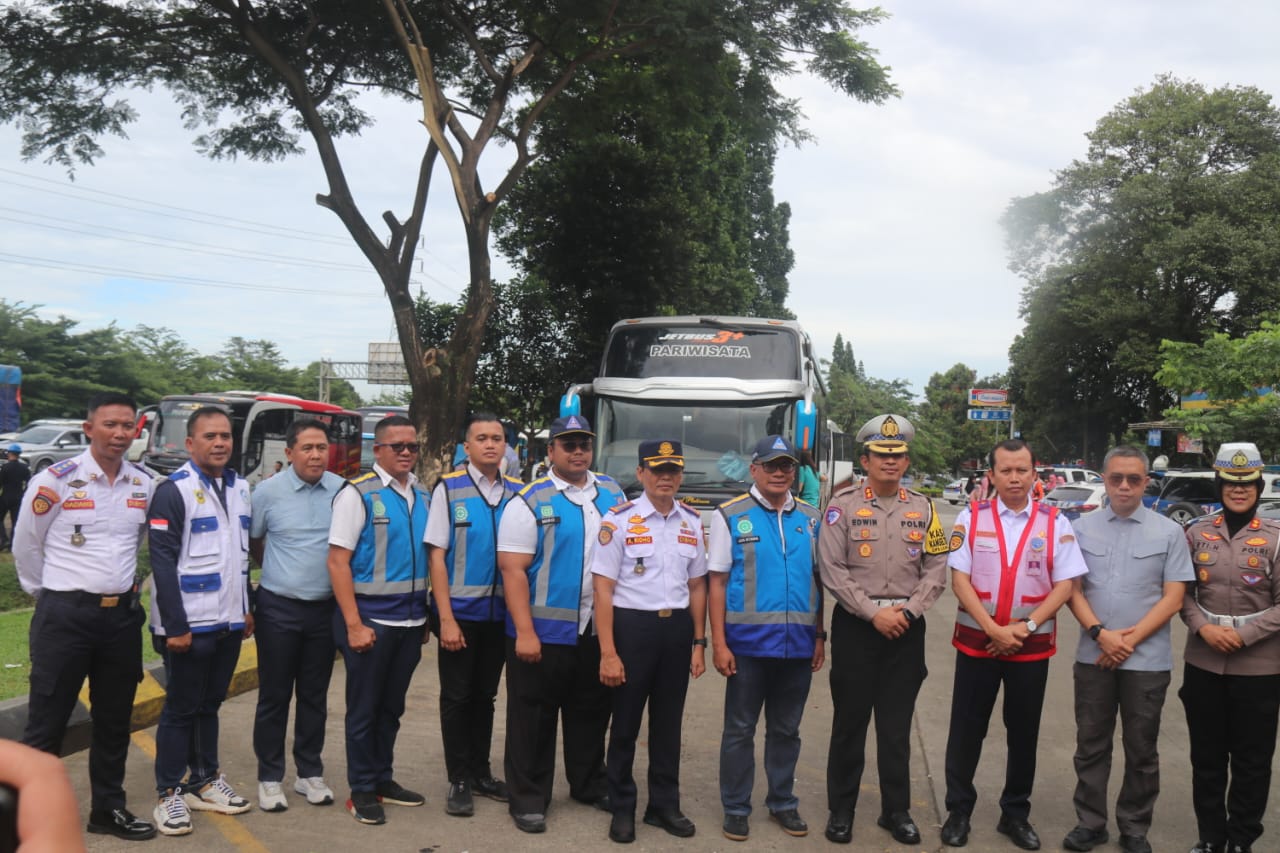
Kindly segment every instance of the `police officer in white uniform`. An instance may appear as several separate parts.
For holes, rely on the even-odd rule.
[[[80,455],[54,464],[31,479],[14,534],[14,556],[21,586],[38,600],[31,628],[31,683],[24,743],[58,755],[66,728],[85,678],[89,678],[93,727],[89,764],[92,802],[87,831],[133,840],[151,839],[157,828],[127,811],[123,783],[130,740],[132,704],[142,674],[140,629],[145,617],[137,598],[136,560],[152,490],[151,476],[123,458],[134,436],[137,404],[124,394],[104,393],[91,398],[84,428],[91,447]]]
[[[612,508],[602,520],[592,567],[597,627],[601,650],[600,679],[613,690],[613,715],[606,763],[613,816],[609,836],[617,843],[633,842],[637,787],[632,771],[636,744],[646,704],[649,712],[648,804],[643,823],[661,828],[678,837],[694,836],[696,826],[680,811],[679,770],[682,717],[689,680],[686,671],[696,678],[705,671],[706,563],[700,513],[675,499],[682,482],[684,463],[682,443],[672,440],[640,441],[637,477],[644,491],[637,499]]]

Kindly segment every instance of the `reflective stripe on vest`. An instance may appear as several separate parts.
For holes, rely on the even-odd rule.
[[[363,531],[352,558],[355,576],[363,574],[367,564],[371,576],[366,579],[353,579],[354,592],[358,595],[376,596],[403,595],[425,591],[425,564],[422,578],[418,577],[418,567],[413,550],[421,540],[425,530],[425,520],[429,499],[425,492],[414,486],[415,500],[412,510],[408,506],[408,502],[389,486],[384,486],[376,475],[352,484],[360,492],[367,514],[365,526],[372,529],[372,556],[366,564],[368,542],[367,533]],[[398,555],[398,564],[408,563],[408,578],[389,579],[387,558],[391,523],[376,524],[372,521],[375,516],[369,497],[379,491],[391,491],[398,500],[394,505],[405,514],[401,520],[407,522],[403,527],[397,526],[396,538],[409,537],[404,553]]]
[[[450,545],[444,554],[452,609],[456,618],[471,620],[501,620],[505,614],[505,605],[501,595],[501,577],[497,567],[497,531],[502,512],[507,503],[518,492],[518,486],[507,478],[502,478],[503,492],[500,501],[496,506],[490,504],[467,472],[460,472],[443,478],[451,528]],[[473,547],[479,549],[478,553],[471,552]]]

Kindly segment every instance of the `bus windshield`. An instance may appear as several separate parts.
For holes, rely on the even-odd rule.
[[[788,400],[748,405],[739,402],[701,403],[658,401],[631,402],[604,397],[599,403],[600,417],[593,468],[614,477],[626,489],[638,487],[636,476],[638,445],[644,439],[680,439],[684,445],[685,465],[683,489],[744,491],[750,484],[749,465],[752,448],[759,439],[769,434],[790,434],[794,407]]]
[[[609,339],[604,360],[602,376],[619,378],[682,377],[724,377],[745,380],[773,379],[802,380],[799,339],[794,329],[782,326],[761,328],[709,325],[652,325],[616,326]]]

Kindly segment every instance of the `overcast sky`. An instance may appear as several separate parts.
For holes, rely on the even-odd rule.
[[[841,332],[872,377],[905,379],[920,394],[931,375],[962,361],[984,375],[1006,370],[1008,346],[1023,325],[1017,313],[1022,282],[1007,271],[999,216],[1012,198],[1048,189],[1054,173],[1085,153],[1084,133],[1119,102],[1166,71],[1210,86],[1251,85],[1280,94],[1280,64],[1274,59],[1280,7],[1264,2],[1073,2],[886,0],[889,21],[860,33],[879,53],[904,95],[884,106],[861,105],[804,76],[786,81],[784,91],[800,99],[816,141],[780,152],[774,195],[792,206],[791,241],[796,257],[788,303],[825,358]],[[201,352],[215,352],[231,335],[274,340],[291,363],[365,360],[368,342],[396,339],[381,285],[333,215],[313,203],[324,184],[317,158],[307,156],[276,164],[211,162],[197,155],[172,103],[159,92],[133,99],[142,116],[126,141],[107,139],[107,154],[70,184],[60,168],[21,161],[17,130],[0,128],[0,297],[78,319],[84,327],[153,325],[170,327]],[[378,105],[379,125],[340,147],[357,200],[376,228],[384,209],[405,215],[425,134],[412,107]],[[417,280],[432,298],[451,302],[466,285],[466,249],[449,187],[436,181]],[[495,257],[497,277],[509,272]]]

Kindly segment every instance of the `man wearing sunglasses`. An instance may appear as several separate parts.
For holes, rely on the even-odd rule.
[[[591,471],[594,434],[585,416],[557,417],[549,429],[550,474],[527,485],[509,502],[500,521],[497,548],[507,609],[507,728],[505,767],[510,813],[517,828],[528,833],[544,833],[554,780],[557,717],[563,719],[565,772],[573,799],[609,812],[604,741],[610,718],[611,692],[599,679],[600,647],[595,631],[591,562],[603,515],[626,498],[615,480]]]
[[[796,499],[790,494],[800,456],[792,443],[782,436],[770,435],[755,444],[750,469],[753,485],[749,492],[722,505],[712,517],[709,534],[710,612],[715,668],[727,678],[720,762],[720,787],[724,818],[722,832],[731,841],[747,840],[755,766],[754,734],[763,706],[766,720],[765,771],[769,786],[765,806],[785,833],[798,837],[807,835],[808,826],[799,814],[793,783],[800,750],[799,726],[813,675],[825,662],[822,596],[816,565],[818,509]]]
[[[1078,823],[1062,842],[1066,850],[1088,851],[1108,840],[1107,793],[1116,716],[1120,714],[1125,757],[1123,781],[1115,809],[1121,849],[1129,853],[1150,853],[1151,847],[1146,838],[1159,788],[1158,738],[1161,715],[1173,663],[1169,622],[1182,606],[1186,584],[1195,577],[1183,530],[1175,523],[1141,505],[1148,476],[1146,455],[1136,447],[1119,446],[1106,453],[1102,472],[1109,505],[1084,515],[1073,525],[1088,571],[1076,588],[1068,605],[1082,627],[1074,667],[1077,744],[1074,760],[1078,780],[1073,797]]]
[[[334,614],[334,635],[346,667],[346,751],[351,795],[346,808],[360,824],[384,824],[384,804],[422,806],[426,798],[399,785],[392,776],[395,740],[405,707],[406,692],[429,635],[427,628],[428,553],[424,539],[430,499],[413,472],[419,457],[417,430],[407,417],[395,415],[379,420],[375,429],[373,471],[348,482],[335,497],[329,539],[328,570],[338,608]]]
[[[914,436],[914,426],[902,415],[885,414],[866,422],[856,437],[863,447],[860,462],[867,476],[862,485],[847,487],[830,500],[819,545],[819,564],[824,585],[838,601],[831,623],[833,663],[830,678],[834,710],[827,768],[827,786],[830,815],[825,834],[829,841],[849,844],[863,771],[866,735],[871,716],[875,716],[881,807],[877,823],[902,844],[920,844],[920,833],[910,815],[910,728],[917,695],[926,675],[924,614],[946,586],[947,539],[931,500],[900,485],[909,466],[908,445]]]

